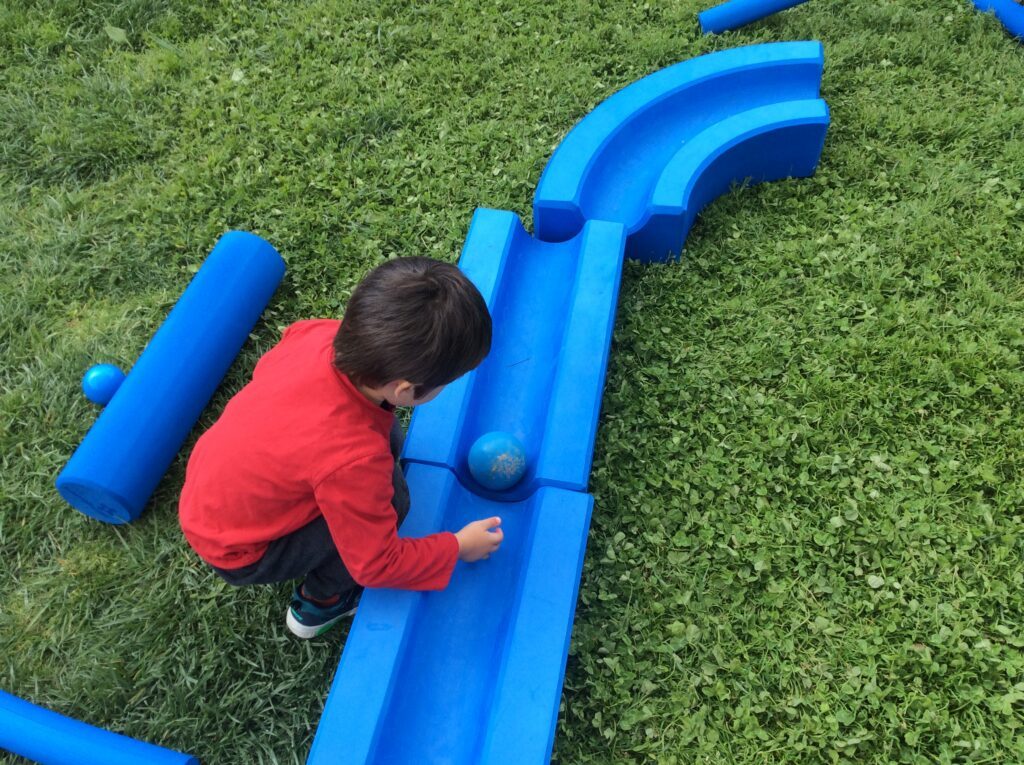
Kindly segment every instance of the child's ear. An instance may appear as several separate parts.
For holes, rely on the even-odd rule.
[[[394,389],[395,404],[401,406],[411,406],[415,398],[415,384],[405,380],[399,380],[394,383]]]

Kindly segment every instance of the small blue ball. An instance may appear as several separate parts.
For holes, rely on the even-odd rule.
[[[86,397],[93,403],[104,406],[109,402],[118,389],[125,378],[125,374],[116,366],[109,364],[99,364],[89,368],[84,375],[82,381],[82,388]]]
[[[496,431],[486,433],[478,438],[469,451],[468,464],[471,475],[485,488],[496,491],[502,491],[516,484],[522,477],[526,469],[526,452],[520,440],[508,433]]]

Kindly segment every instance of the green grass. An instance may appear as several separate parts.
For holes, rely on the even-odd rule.
[[[814,2],[722,38],[701,38],[694,19],[703,2],[428,4],[332,2],[197,3],[133,0],[8,3],[0,19],[0,688],[103,727],[200,755],[206,764],[304,762],[345,634],[299,644],[283,628],[284,586],[235,590],[220,583],[191,554],[177,529],[175,503],[184,470],[178,459],[141,520],[124,528],[93,523],[58,500],[51,481],[96,415],[77,389],[81,372],[96,360],[131,364],[222,231],[247,228],[273,241],[289,263],[285,283],[200,424],[206,427],[284,325],[303,317],[340,315],[352,285],[385,256],[418,254],[455,260],[477,205],[529,212],[534,187],[554,146],[597,102],[646,73],[705,52],[754,42],[820,38],[827,48],[824,91],[834,118],[817,177],[740,191],[712,204],[692,234],[681,264],[626,268],[592,479],[596,504],[555,746],[561,763],[1024,763],[1024,423],[1024,49],[964,0]]]

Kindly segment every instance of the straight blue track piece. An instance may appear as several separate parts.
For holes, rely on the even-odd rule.
[[[590,495],[546,486],[520,502],[497,502],[468,492],[447,468],[409,463],[406,471],[413,505],[400,533],[416,537],[442,530],[456,530],[469,521],[498,514],[502,519],[507,541],[484,565],[459,566],[445,591],[425,593],[391,590],[369,590],[364,593],[324,710],[307,765],[379,764],[519,765],[549,761],[593,501]]]
[[[553,243],[574,237],[586,221],[600,220],[623,223],[627,234],[626,256],[643,261],[662,261],[676,255],[692,220],[679,209],[675,228],[670,230],[663,217],[652,224],[652,215],[664,212],[652,209],[654,189],[674,181],[681,192],[693,179],[665,174],[670,163],[686,163],[691,154],[703,152],[705,160],[721,155],[734,137],[726,131],[728,120],[741,113],[776,105],[781,113],[757,112],[765,122],[755,144],[768,152],[785,154],[780,164],[768,161],[765,171],[726,162],[702,162],[702,172],[715,174],[701,182],[725,190],[731,183],[775,179],[781,171],[795,176],[812,174],[823,146],[824,129],[816,115],[811,117],[823,139],[792,145],[791,102],[818,101],[824,58],[822,44],[814,41],[757,45],[727,50],[682,62],[643,78],[611,96],[580,121],[559,145],[544,171],[533,200],[536,237]],[[785,129],[771,130],[773,123]]]
[[[1012,0],[973,0],[974,7],[984,13],[992,12],[1010,34],[1024,42],[1024,6]]]
[[[702,31],[706,34],[716,34],[736,29],[768,16],[806,2],[808,0],[729,0],[697,14]]]
[[[596,221],[587,223],[574,239],[559,243],[546,243],[528,236],[515,213],[480,208],[475,213],[459,265],[482,293],[494,320],[491,352],[480,367],[446,388],[436,400],[417,409],[412,421],[403,455],[405,460],[449,467],[462,483],[480,495],[506,500],[526,498],[543,485],[586,491],[621,278],[624,231],[620,224]],[[467,452],[478,437],[493,430],[511,433],[523,443],[527,456],[527,472],[517,485],[499,494],[486,490],[473,479],[467,467]]]

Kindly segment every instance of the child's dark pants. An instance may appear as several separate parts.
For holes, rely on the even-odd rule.
[[[263,557],[253,563],[237,569],[212,568],[228,583],[236,586],[271,583],[306,577],[303,586],[307,595],[318,600],[327,600],[358,586],[344,565],[331,537],[324,519],[321,515],[309,524],[286,536],[271,542]],[[400,524],[407,514],[410,506],[409,492],[398,459],[404,437],[400,424],[396,421],[390,435],[390,446],[395,459],[393,478],[394,492],[393,504]]]

